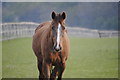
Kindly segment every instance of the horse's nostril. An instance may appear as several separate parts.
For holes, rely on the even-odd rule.
[[[52,48],[55,50],[55,47]]]
[[[60,46],[60,51],[62,49]]]

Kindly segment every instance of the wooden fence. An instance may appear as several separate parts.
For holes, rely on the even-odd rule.
[[[1,33],[0,32],[1,37],[0,35],[0,40],[6,40],[18,38],[25,37],[32,37],[32,36],[34,33],[35,28],[39,25],[38,23],[28,22],[21,22],[19,23],[3,23],[1,24],[2,28],[2,31],[0,31]],[[67,27],[69,36],[73,36],[84,37],[118,37],[118,31],[101,31],[88,29],[75,27]]]
[[[22,22],[20,23],[3,23],[2,26],[2,40],[7,40],[16,38],[27,37],[31,37],[34,33],[35,28],[40,24],[29,22]]]

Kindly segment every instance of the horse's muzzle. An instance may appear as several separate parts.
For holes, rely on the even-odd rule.
[[[55,52],[60,52],[62,50],[61,46],[58,47],[54,46],[53,48]]]

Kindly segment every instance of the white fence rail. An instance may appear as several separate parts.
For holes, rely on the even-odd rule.
[[[2,35],[2,39],[1,37],[0,40],[7,40],[16,38],[25,37],[32,37],[32,36],[34,33],[34,31],[39,24],[38,23],[28,22],[23,22],[19,23],[4,23],[0,24],[2,25],[2,30],[0,34]],[[118,37],[118,31],[102,31],[87,29],[75,27],[67,27],[69,36],[73,36],[86,37]]]

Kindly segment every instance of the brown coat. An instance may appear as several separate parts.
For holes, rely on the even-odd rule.
[[[36,56],[37,56],[37,58],[41,60],[43,57],[44,59],[49,61],[49,60],[53,62],[51,63],[55,63],[57,58],[59,58],[58,54],[52,53],[51,49],[52,50],[51,40],[49,35],[50,33],[50,27],[51,21],[47,22],[45,22],[41,24],[37,27],[36,31],[33,37],[33,46],[32,46]],[[61,55],[62,59],[58,62],[62,61],[64,64],[65,60],[67,60],[69,51],[69,40],[66,32],[65,30],[63,41],[63,49]]]
[[[42,23],[36,28],[35,33],[33,36],[33,40],[32,45],[33,50],[37,58],[38,62],[39,75],[39,79],[41,80],[41,78],[47,78],[45,79],[49,80],[50,77],[52,80],[56,80],[55,79],[57,75],[58,72],[58,79],[61,80],[62,78],[62,74],[65,69],[66,65],[67,64],[65,64],[68,57],[69,51],[69,40],[67,34],[67,32],[64,25],[64,20],[66,17],[66,15],[64,11],[62,14],[56,14],[54,11],[52,14],[52,19],[54,20]],[[53,35],[52,37],[53,31],[53,26],[57,26],[58,23],[61,24],[62,28],[62,33],[63,37],[62,35],[60,39],[61,40],[60,44],[59,44],[61,48],[61,51],[59,52],[54,51],[53,48],[54,43],[55,39],[53,41]],[[52,66],[55,66],[53,70],[52,67]],[[52,73],[51,71],[52,69]]]

